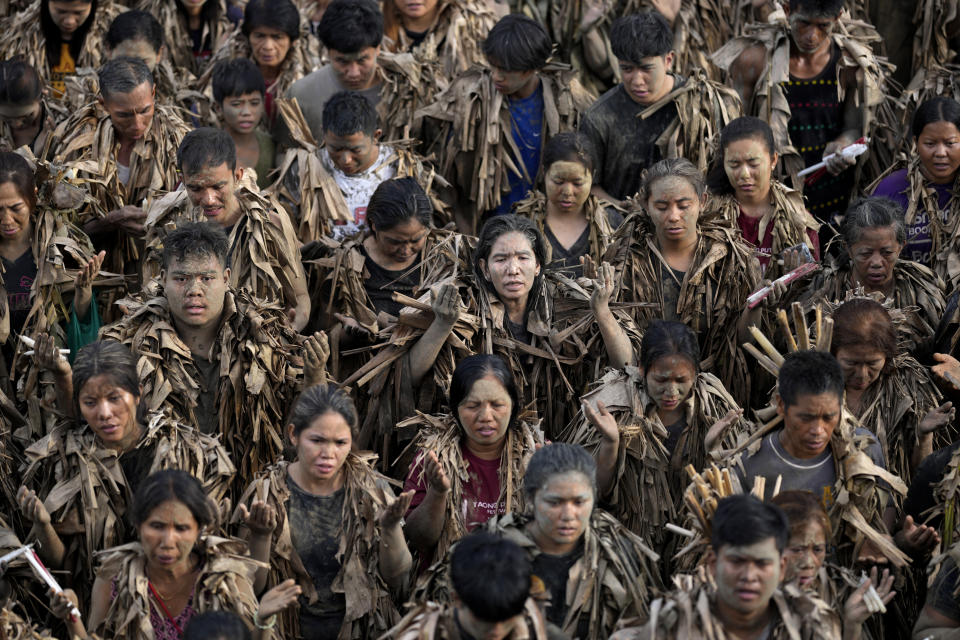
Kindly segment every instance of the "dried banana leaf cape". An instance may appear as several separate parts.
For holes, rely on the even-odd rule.
[[[400,622],[378,640],[462,640],[462,631],[454,607],[450,604],[440,604],[432,602],[419,603],[406,614]],[[523,621],[515,625],[507,637],[510,640],[548,640],[549,636],[544,618],[535,600],[528,598],[523,609]]]
[[[509,176],[525,176],[526,170],[512,132],[513,122],[508,103],[495,88],[489,68],[477,65],[459,74],[449,87],[436,97],[435,102],[419,111],[416,116],[432,119],[439,123],[439,134],[435,141],[427,141],[435,144],[440,172],[459,192],[462,199],[474,203],[476,216],[500,205],[503,194],[510,191]],[[552,62],[539,71],[544,104],[542,145],[546,144],[557,133],[573,130],[578,126],[580,116],[595,99],[581,85],[575,72],[567,65]],[[537,176],[527,176],[533,181]]]
[[[391,594],[379,571],[379,551],[382,532],[378,519],[379,513],[394,497],[388,480],[372,468],[377,456],[350,453],[345,460],[342,470],[345,490],[337,556],[341,568],[331,586],[333,593],[344,593],[346,600],[346,611],[339,637],[343,640],[377,637],[399,621],[400,615],[392,599]],[[312,603],[317,596],[314,584],[294,546],[288,509],[291,491],[288,482],[289,462],[280,462],[260,472],[238,501],[246,505],[261,498],[276,509],[278,524],[271,550],[268,588],[290,578],[296,579],[303,591],[303,597]],[[291,607],[280,615],[280,637],[287,638],[299,637],[299,617],[297,608]]]
[[[0,636],[6,640],[55,640],[55,636],[51,635],[49,631],[45,629],[39,629],[33,624],[23,618],[9,607],[3,607],[0,611]]]
[[[200,556],[200,572],[193,595],[192,606],[198,614],[208,611],[227,611],[235,613],[251,628],[259,605],[253,590],[254,573],[263,565],[247,556],[247,547],[242,541],[202,535],[193,550]],[[139,541],[103,551],[97,554],[99,565],[97,576],[106,580],[115,579],[116,594],[112,600],[102,622],[94,631],[102,637],[117,640],[155,640],[150,620],[150,613],[155,601],[150,593],[149,582],[146,572],[146,554]]]
[[[892,300],[892,306],[906,313],[906,320],[898,328],[901,349],[911,353],[931,339],[944,313],[946,305],[943,282],[934,272],[920,263],[899,259],[893,268],[893,292],[887,298]],[[806,293],[804,305],[808,308],[820,302],[829,302],[846,299],[848,292],[857,288],[852,271],[851,259],[845,254],[838,259],[829,259],[824,264],[824,269],[814,275]]]
[[[717,600],[716,587],[687,575],[676,577],[676,590],[652,603],[650,619],[640,626],[641,621],[621,629],[610,640],[727,640],[736,637],[725,631],[723,623],[717,613]],[[825,602],[800,590],[788,583],[773,593],[771,600],[775,614],[767,639],[776,640],[839,640],[841,636],[841,620],[833,608]]]
[[[33,142],[28,146],[34,157],[41,157],[59,121],[64,115],[60,110],[51,108],[52,100],[43,94],[40,99],[41,107],[41,128]],[[0,150],[12,151],[16,149],[13,133],[8,123],[4,120],[0,120]]]
[[[570,568],[566,592],[567,613],[560,630],[569,637],[608,638],[622,618],[648,616],[650,602],[661,587],[656,566],[659,557],[638,537],[601,509],[595,507],[583,536],[583,553]],[[541,553],[527,528],[533,517],[514,513],[489,519],[484,529],[517,544],[533,559]],[[430,601],[446,603],[452,599],[448,553],[446,559],[432,567],[423,588]],[[582,620],[587,626],[587,633],[581,637],[578,631]]]
[[[819,232],[820,225],[806,209],[801,193],[790,188],[774,178],[770,184],[770,198],[772,202],[772,209],[764,215],[759,224],[758,237],[762,240],[766,235],[768,229],[772,228],[772,243],[771,250],[774,257],[767,265],[763,273],[763,278],[772,281],[785,274],[783,267],[775,258],[785,249],[803,243],[810,243],[808,232]],[[741,207],[732,193],[719,196],[712,196],[705,207],[709,211],[716,211],[735,228],[738,228],[738,218],[741,213]]]
[[[943,477],[939,483],[934,486],[934,494],[938,502],[930,514],[923,514],[928,521],[935,516],[943,516],[943,521],[940,533],[944,548],[948,548],[955,542],[960,541],[960,518],[958,518],[958,508],[960,508],[960,448],[952,454]]]
[[[267,305],[257,301],[242,289],[228,292],[225,298],[219,334],[212,347],[210,362],[218,363],[219,382],[215,393],[219,410],[217,433],[238,469],[238,479],[250,478],[262,468],[277,461],[283,454],[285,417],[302,383],[302,359],[293,354],[299,350],[302,339],[287,326],[283,310],[276,304]],[[127,345],[138,359],[138,369],[143,390],[142,396],[149,410],[169,409],[172,415],[190,425],[199,425],[196,413],[203,378],[189,348],[177,334],[167,300],[162,294],[149,299],[125,298],[118,303],[126,314],[118,321],[101,329],[100,339],[114,339]]]
[[[292,143],[280,162],[277,177],[270,189],[292,215],[298,239],[304,244],[332,235],[336,224],[354,223],[354,218],[339,187],[321,157],[322,149],[313,137],[295,98],[277,100],[278,115],[283,121]],[[411,140],[399,140],[383,143],[393,151],[384,163],[395,166],[395,178],[413,177],[429,196],[434,209],[434,219],[440,227],[452,219],[448,207],[437,196],[437,188],[449,186],[428,161],[413,150]]]
[[[587,220],[589,235],[589,256],[593,259],[594,263],[599,265],[608,246],[615,230],[611,225],[605,208],[606,202],[600,200],[591,194],[587,198],[582,211]],[[537,225],[541,233],[545,233],[545,228],[547,224],[547,199],[544,193],[537,191],[530,193],[526,198],[514,205],[513,213],[532,219]],[[553,243],[546,242],[545,246],[547,257],[547,266],[553,265]]]
[[[739,3],[731,3],[720,0],[696,0],[682,3],[674,21],[674,49],[676,57],[673,68],[683,75],[691,74],[695,69],[702,69],[715,81],[721,81],[720,71],[711,61],[709,53],[718,49],[734,35],[731,28],[733,23],[729,20],[729,4],[735,6]],[[656,4],[648,0],[621,0],[620,16],[650,10],[657,10]]]
[[[377,60],[379,80],[381,84],[380,97],[377,107],[384,140],[415,139],[423,141],[422,117],[417,114],[423,108],[433,103],[437,95],[448,87],[452,78],[444,75],[435,49],[419,47],[412,51],[396,52],[382,50]]]
[[[51,66],[59,61],[49,61],[47,54],[46,39],[41,25],[42,21],[41,6],[45,0],[35,0],[22,10],[14,11],[0,22],[0,60],[19,58],[34,67],[46,87],[52,79]],[[108,28],[116,16],[127,9],[115,0],[96,0],[93,20],[84,40],[83,46],[75,60],[75,66],[99,68],[107,60],[106,49],[103,45]]]
[[[960,0],[922,0],[915,3],[916,9],[914,22],[917,27],[914,36],[913,73],[918,74],[935,65],[942,65],[954,61],[958,53],[956,49],[956,40],[949,34],[948,26],[960,16]]]
[[[593,390],[582,398],[593,406],[600,400],[617,419],[620,432],[620,444],[615,472],[615,484],[607,495],[599,497],[602,504],[629,529],[651,544],[661,555],[671,535],[663,529],[667,523],[676,521],[683,508],[683,493],[686,488],[684,468],[690,463],[697,469],[704,469],[712,459],[711,452],[706,450],[705,437],[709,429],[730,411],[740,407],[715,376],[706,372],[699,373],[684,406],[686,424],[680,436],[672,458],[666,447],[669,432],[658,416],[656,404],[646,391],[642,374],[637,368],[630,367],[624,371],[610,371],[595,383]],[[596,453],[601,443],[601,435],[580,411],[561,441],[583,445],[587,450]],[[731,446],[750,432],[750,424],[741,418],[723,438],[720,446]]]
[[[397,31],[397,39],[393,40],[389,37],[384,38],[384,48],[392,52],[412,51],[417,54],[422,50],[429,49],[435,51],[440,63],[442,76],[450,79],[474,65],[482,65],[487,62],[482,50],[482,45],[489,31],[497,21],[497,17],[483,0],[439,0],[433,24],[427,29],[427,35],[420,44],[414,47],[412,41],[401,26]],[[425,53],[428,59],[433,54]],[[393,20],[400,21],[396,16]]]
[[[147,12],[156,17],[162,26],[168,46],[168,55],[173,67],[187,71],[196,76],[201,75],[206,69],[208,61],[198,60],[193,54],[192,47],[193,37],[188,26],[186,16],[179,2],[169,2],[165,0],[140,0],[136,4],[136,8]],[[220,51],[236,28],[228,18],[226,0],[214,0],[204,4],[205,11],[210,4],[214,7],[212,19],[204,21],[201,30],[201,41],[209,40],[211,51]]]
[[[287,211],[268,194],[261,193],[251,172],[246,172],[234,193],[241,211],[238,220],[229,230],[230,252],[228,256],[231,286],[237,289],[243,288],[260,300],[277,302],[286,308],[297,308],[298,304],[293,293],[306,279],[300,257],[300,245]],[[181,187],[155,200],[147,211],[145,256],[141,263],[143,283],[149,282],[160,275],[164,239],[171,231],[188,222],[202,222],[207,219],[200,207],[193,205],[185,188]]]
[[[749,379],[745,359],[737,341],[737,326],[749,295],[759,288],[760,280],[759,264],[751,249],[741,238],[739,232],[719,216],[701,213],[695,254],[681,284],[676,311],[677,319],[691,328],[698,337],[701,356],[700,370],[713,372],[740,403],[749,396]],[[620,301],[627,303],[646,303],[633,307],[632,315],[641,332],[655,319],[669,318],[673,311],[666,309],[662,277],[671,277],[672,272],[658,248],[653,222],[645,212],[641,211],[629,216],[615,233],[604,259],[616,267]]]
[[[50,514],[53,526],[64,541],[68,566],[64,567],[75,578],[74,587],[83,591],[92,584],[94,553],[115,546],[135,536],[137,532],[128,519],[135,489],[125,474],[117,450],[104,445],[91,430],[71,420],[62,420],[50,433],[26,449],[22,482],[44,498],[44,505]],[[235,472],[231,459],[216,437],[205,435],[161,412],[146,415],[143,434],[135,449],[150,451],[149,473],[166,469],[182,469],[200,480],[206,492],[216,504],[223,500]]]
[[[869,176],[879,175],[893,160],[892,155],[900,135],[900,107],[892,96],[890,77],[893,67],[885,58],[874,55],[872,47],[882,41],[872,25],[852,19],[845,11],[830,37],[842,53],[837,64],[838,99],[842,103],[845,98],[843,79],[854,73],[858,90],[856,101],[861,111],[864,134],[871,139],[871,152],[865,168]],[[715,64],[729,74],[731,66],[744,50],[759,46],[766,50],[768,62],[754,89],[753,104],[744,105],[744,112],[767,121],[773,129],[776,146],[782,160],[782,167],[794,188],[802,189],[803,180],[796,176],[804,167],[803,160],[791,142],[788,127],[791,111],[782,85],[790,79],[789,63],[791,38],[786,16],[780,11],[771,16],[772,22],[751,24],[745,28],[744,34],[729,41],[712,55]]]
[[[471,523],[465,521],[464,498],[463,494],[464,486],[470,479],[469,463],[462,452],[466,435],[462,426],[452,414],[438,415],[428,415],[419,413],[415,416],[398,424],[398,428],[417,428],[417,436],[407,449],[417,454],[411,469],[419,468],[420,472],[418,480],[422,480],[424,472],[424,457],[429,450],[435,453],[451,485],[446,500],[444,528],[433,552],[432,558],[444,558],[454,543],[469,532]],[[523,477],[528,462],[538,448],[544,445],[543,433],[536,422],[528,422],[525,416],[519,416],[509,428],[501,455],[498,475],[500,486],[500,497],[498,502],[505,502],[505,512],[523,513],[526,505],[522,488]]]
[[[834,431],[829,445],[837,478],[832,491],[833,503],[827,507],[838,563],[842,566],[854,566],[860,546],[868,540],[896,566],[901,567],[910,563],[909,557],[899,550],[889,538],[882,518],[884,509],[893,498],[900,499],[906,494],[907,486],[900,477],[874,464],[867,451],[873,437],[854,433],[860,422],[844,407],[838,426]],[[723,464],[743,474],[743,460],[759,451],[763,438],[757,438],[728,452]],[[777,478],[766,478],[768,488]]]

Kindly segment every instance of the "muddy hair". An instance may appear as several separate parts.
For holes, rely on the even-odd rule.
[[[811,350],[804,350],[787,354],[778,374],[777,391],[783,402],[785,408],[795,405],[801,395],[834,394],[842,404],[845,388],[844,374],[841,367],[834,356],[828,352]]]
[[[696,372],[700,373],[700,352],[697,338],[691,329],[684,324],[676,321],[654,320],[648,327],[642,339],[640,353],[640,365],[642,370],[646,372],[661,358],[671,356],[678,355],[690,361]]]
[[[37,197],[35,173],[29,162],[23,156],[11,151],[0,151],[0,184],[12,183],[19,196],[24,200],[31,212],[35,211],[37,204]]]
[[[253,30],[259,27],[267,27],[276,29],[286,34],[290,38],[291,43],[300,37],[300,26],[301,16],[296,6],[289,0],[250,0],[244,10],[244,19],[240,29],[243,35],[249,38]]]
[[[379,126],[379,117],[375,107],[360,92],[346,91],[340,91],[331,96],[324,106],[322,114],[322,128],[324,132],[329,132],[336,136],[345,137],[359,132],[369,137],[373,138]]]
[[[897,202],[885,197],[865,197],[860,198],[850,205],[844,216],[841,228],[841,232],[845,245],[848,249],[853,247],[860,239],[865,229],[893,227],[897,242],[902,245],[906,244],[907,239],[904,210]]]
[[[787,518],[782,509],[775,505],[763,502],[753,495],[747,494],[738,494],[721,499],[718,503],[712,519],[711,546],[716,554],[725,546],[747,546],[761,542],[769,538],[774,538],[778,551],[781,555],[786,547],[789,536],[789,526]]]
[[[919,138],[923,130],[927,125],[940,122],[947,122],[952,124],[960,131],[960,102],[945,96],[937,96],[926,101],[917,108],[912,121],[912,132],[914,139]]]
[[[137,369],[137,360],[127,345],[113,340],[99,340],[81,347],[72,366],[73,401],[76,416],[81,416],[80,407],[80,397],[84,387],[91,379],[100,376],[107,376],[111,383],[129,393],[139,400],[136,418],[138,423],[143,423],[146,412],[145,404],[141,396],[139,375]]]
[[[693,188],[699,198],[704,195],[706,188],[704,177],[692,162],[684,158],[673,158],[659,161],[647,169],[644,173],[640,193],[642,202],[646,204],[651,195],[653,186],[660,180],[668,178],[681,178],[687,181]]]
[[[489,354],[476,354],[467,357],[458,362],[451,380],[449,394],[449,407],[459,425],[460,421],[458,408],[468,395],[477,381],[489,375],[495,377],[507,392],[511,400],[511,413],[508,428],[512,428],[516,423],[516,419],[521,407],[521,401],[520,394],[511,370],[505,361],[500,356]]]
[[[789,0],[789,8],[791,13],[800,13],[813,18],[829,18],[831,19],[839,17],[843,10],[844,6],[844,0]]]
[[[235,171],[237,166],[237,159],[236,146],[233,140],[225,130],[211,127],[201,127],[188,132],[183,138],[177,152],[177,166],[182,175],[195,174],[207,168],[213,168],[225,164],[230,171]]]
[[[242,618],[232,611],[207,611],[191,618],[183,632],[182,640],[252,640],[251,632]]]
[[[536,260],[541,267],[541,272],[536,278],[528,300],[532,300],[539,292],[543,279],[543,267],[546,263],[546,247],[544,238],[534,222],[527,217],[512,214],[491,217],[484,225],[480,233],[474,258],[474,276],[491,293],[496,297],[497,294],[493,284],[483,273],[482,265],[486,263],[494,245],[499,237],[508,233],[517,232],[522,233],[530,243]]]
[[[665,56],[674,49],[674,33],[669,23],[658,11],[644,11],[618,18],[613,24],[610,30],[610,39],[612,51],[619,61],[639,65],[645,58]]]
[[[595,500],[597,496],[596,461],[582,446],[564,443],[553,443],[542,447],[534,453],[529,462],[523,480],[523,491],[529,505],[533,504],[536,493],[545,487],[553,476],[573,472],[580,473],[585,476],[592,489]]]
[[[430,228],[432,224],[433,205],[426,193],[413,177],[404,177],[384,181],[377,187],[368,204],[366,215],[367,224],[374,232],[387,231],[411,219],[416,219],[426,228]]]
[[[162,269],[167,270],[173,260],[182,261],[189,257],[203,258],[209,256],[215,257],[221,266],[228,267],[229,240],[224,230],[217,224],[213,222],[194,222],[182,224],[176,229],[170,232],[164,239],[162,254]]]
[[[144,83],[148,83],[151,88],[155,86],[154,77],[150,69],[142,59],[129,56],[123,56],[106,61],[98,71],[98,77],[100,89],[100,94],[104,100],[109,100],[111,96],[119,94],[128,94]]]
[[[221,105],[225,99],[252,93],[259,93],[261,97],[265,96],[265,84],[262,73],[257,65],[250,58],[237,58],[229,60],[222,60],[215,65],[212,74],[212,88],[215,102]]]
[[[542,163],[544,175],[554,163],[562,161],[578,162],[592,175],[595,169],[596,155],[595,147],[589,137],[577,131],[569,131],[560,133],[552,137],[544,146],[542,154]]]
[[[146,11],[131,9],[120,14],[112,21],[105,35],[105,45],[112,50],[122,43],[128,41],[140,41],[147,42],[155,53],[159,53],[164,44],[163,29],[156,17]]]
[[[809,523],[814,522],[820,525],[825,535],[825,539],[829,541],[832,535],[830,521],[828,516],[820,500],[811,491],[799,490],[786,490],[771,498],[768,502],[779,507],[786,516],[788,523],[790,536],[801,534]]]
[[[378,47],[384,36],[384,17],[377,2],[373,0],[333,0],[326,9],[317,28],[317,35],[326,48],[345,54],[355,54],[365,49]]]
[[[327,413],[337,413],[349,424],[351,435],[355,435],[358,420],[356,408],[348,394],[335,385],[331,384],[318,384],[303,391],[296,401],[290,415],[290,423],[293,428],[294,435],[298,435],[311,425],[315,419]]]
[[[898,340],[896,328],[885,307],[877,301],[866,298],[855,298],[844,303],[835,310],[832,316],[834,324],[831,348],[831,353],[835,356],[840,348],[859,346],[866,346],[880,351],[886,359],[882,372],[889,373],[894,367],[893,361],[898,352]]]
[[[763,143],[771,159],[776,151],[776,145],[772,130],[768,123],[758,118],[751,116],[742,116],[731,121],[720,132],[719,146],[720,152],[715,155],[713,166],[710,170],[707,179],[707,187],[711,193],[718,195],[727,195],[735,193],[735,188],[731,183],[724,167],[725,155],[727,149],[730,144],[743,140],[755,140]]]
[[[506,621],[521,613],[529,596],[532,567],[528,554],[514,542],[489,532],[480,531],[466,536],[455,545],[451,554],[450,565],[450,576],[453,589],[459,599],[475,617],[492,624]]]
[[[189,509],[201,530],[216,522],[216,510],[199,481],[189,473],[175,468],[152,473],[142,481],[134,496],[130,517],[133,525],[138,528],[147,521],[153,511],[167,501],[180,502]]]
[[[494,66],[509,71],[536,71],[544,67],[552,52],[553,44],[546,30],[539,22],[521,14],[508,14],[499,20],[489,32],[482,45],[483,53]]]
[[[21,60],[13,59],[0,61],[0,104],[6,104],[24,107],[29,106],[40,100],[43,86],[39,75],[31,65]]]

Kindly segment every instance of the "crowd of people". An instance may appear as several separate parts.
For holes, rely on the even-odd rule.
[[[292,639],[314,640],[717,640],[950,640],[960,632],[960,202],[960,0],[0,0],[0,638],[162,640]]]

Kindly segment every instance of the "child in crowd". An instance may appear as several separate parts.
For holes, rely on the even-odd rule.
[[[242,167],[254,169],[258,187],[264,190],[271,182],[270,174],[275,166],[275,144],[273,138],[260,126],[265,112],[265,87],[262,73],[253,61],[247,58],[239,58],[218,63],[214,71],[212,85],[215,102],[214,109],[221,119],[223,128],[236,144],[238,162]]]

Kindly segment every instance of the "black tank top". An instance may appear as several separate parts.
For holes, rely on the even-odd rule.
[[[821,162],[826,145],[837,138],[843,131],[843,106],[839,99],[839,89],[837,81],[837,65],[842,51],[834,43],[831,58],[821,73],[814,78],[800,79],[791,75],[789,81],[782,84],[791,112],[788,128],[791,141],[802,157],[806,167]],[[819,222],[830,222],[835,214],[843,215],[854,185],[856,169],[852,168],[837,176],[825,174],[812,184],[804,185],[804,195],[808,209]]]

